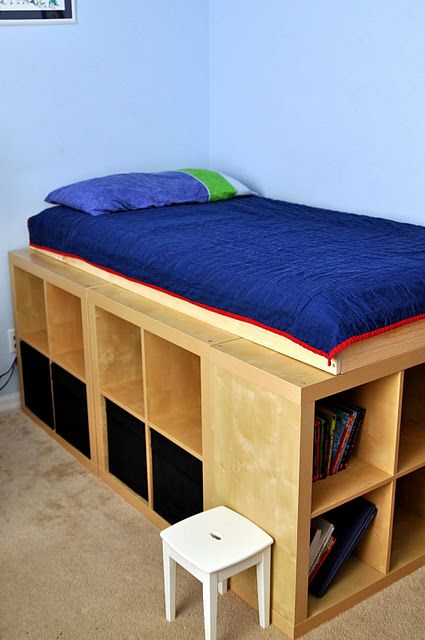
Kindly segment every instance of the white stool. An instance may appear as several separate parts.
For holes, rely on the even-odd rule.
[[[246,518],[224,506],[220,506],[185,519],[161,532],[163,548],[165,603],[166,619],[171,622],[175,619],[175,598],[176,562],[203,583],[204,624],[206,640],[216,640],[217,612],[217,592],[223,595],[227,590],[227,579],[232,576],[252,566],[256,565],[260,627],[265,628],[269,625],[270,611],[270,555],[273,539],[261,529]]]

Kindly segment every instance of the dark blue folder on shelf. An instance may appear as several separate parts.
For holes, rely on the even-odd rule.
[[[344,563],[352,553],[375,516],[377,512],[376,506],[364,498],[358,498],[323,515],[323,518],[335,526],[333,535],[335,536],[336,542],[334,547],[320,569],[309,587],[310,593],[318,597],[322,597],[326,592]]]

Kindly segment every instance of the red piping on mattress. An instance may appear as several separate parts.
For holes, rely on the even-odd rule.
[[[162,288],[122,274],[109,268],[98,265],[74,254],[61,251],[32,243],[29,246],[66,257],[74,258],[95,267],[112,274],[161,292],[194,305],[219,314],[257,326],[261,328],[282,336],[310,351],[318,355],[326,358],[329,366],[333,357],[347,347],[352,344],[403,326],[425,318],[425,314],[420,314],[369,332],[352,337],[338,344],[328,353],[318,349],[300,340],[288,333],[261,323],[250,318],[190,300],[185,297]]]

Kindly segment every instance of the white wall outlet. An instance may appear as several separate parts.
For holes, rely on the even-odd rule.
[[[15,329],[13,328],[8,330],[7,334],[8,338],[9,352],[11,354],[16,353],[16,342]]]

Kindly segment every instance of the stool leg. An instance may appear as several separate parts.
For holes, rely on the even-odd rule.
[[[170,555],[168,546],[163,540],[163,559],[164,581],[165,609],[166,619],[171,623],[175,618],[175,608],[176,586],[176,562]]]
[[[224,595],[228,590],[228,580],[226,579],[218,583],[218,592],[220,595]]]
[[[256,567],[256,568],[259,614],[259,623],[262,628],[266,628],[270,623],[270,565],[271,549],[269,546],[262,554],[262,560]]]
[[[217,610],[218,586],[217,573],[206,575],[203,580],[203,595],[204,617],[205,640],[216,640],[217,630]]]

